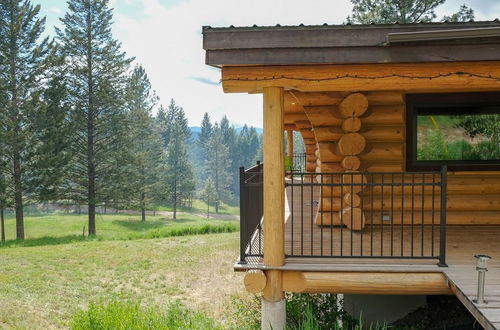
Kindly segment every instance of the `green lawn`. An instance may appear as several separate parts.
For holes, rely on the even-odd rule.
[[[139,300],[144,306],[153,306],[163,309],[178,299],[190,309],[200,311],[220,322],[225,323],[227,306],[232,295],[242,291],[242,275],[233,272],[232,267],[238,252],[238,233],[218,234],[123,241],[90,241],[50,246],[18,247],[0,248],[0,328],[30,329],[35,328],[43,329],[64,327],[68,325],[76,311],[87,307],[89,302],[109,301],[113,299],[128,299]],[[109,220],[108,228],[122,226]],[[101,233],[105,233],[104,226],[101,222]]]
[[[216,320],[218,324],[228,324],[228,306],[234,294],[243,294],[241,274],[233,273],[232,266],[238,254],[239,237],[237,220],[207,219],[193,214],[180,214],[176,221],[166,216],[149,216],[146,222],[140,222],[140,215],[130,214],[106,214],[97,216],[97,237],[92,239],[82,236],[83,227],[87,228],[87,215],[55,213],[26,216],[25,220],[26,238],[25,242],[14,241],[15,221],[10,213],[6,220],[7,243],[0,244],[0,328],[27,329],[37,328],[42,329],[67,327],[78,310],[87,308],[89,303],[106,303],[115,299],[129,299],[140,302],[143,306],[167,310],[172,303],[179,301],[193,311],[199,311]],[[222,228],[233,232],[202,235],[189,235],[209,226],[213,229]]]
[[[171,235],[169,233],[185,229],[189,227],[198,228],[208,225],[215,226],[239,226],[238,221],[230,220],[207,219],[191,214],[179,214],[177,220],[172,220],[168,217],[162,216],[148,216],[145,222],[140,221],[140,215],[130,214],[100,214],[96,216],[97,240],[115,240],[162,237],[167,236],[180,236],[175,234]],[[88,227],[88,220],[87,215],[68,214],[62,213],[54,213],[52,214],[45,214],[33,215],[25,217],[25,237],[27,241],[22,244],[35,245],[67,243],[83,239],[84,227],[86,234]],[[15,236],[15,220],[11,215],[6,218],[6,235],[8,240],[13,240]],[[7,242],[7,245],[18,244],[14,242]]]
[[[207,214],[207,204],[200,200],[193,200],[192,208],[180,207],[178,210],[181,212],[185,212],[203,214]],[[239,206],[234,206],[222,203],[219,208],[219,214],[228,215],[235,215],[239,216]],[[156,210],[163,211],[172,211],[172,207],[160,206]],[[213,204],[210,207],[210,215],[216,217],[215,210]]]

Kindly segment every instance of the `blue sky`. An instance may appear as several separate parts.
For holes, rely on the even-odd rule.
[[[262,127],[261,95],[231,94],[223,94],[221,86],[217,84],[220,77],[218,70],[208,67],[204,63],[204,53],[202,49],[201,27],[205,25],[218,26],[236,25],[234,26],[289,24],[321,24],[325,22],[332,24],[341,24],[352,9],[349,0],[159,0],[109,0],[115,15],[114,35],[122,42],[123,49],[145,67],[155,90],[160,97],[162,103],[167,105],[172,97],[185,109],[191,126],[196,126],[200,124],[204,112],[208,112],[214,120],[219,120],[225,113],[234,124],[240,125],[245,123],[256,126]],[[484,20],[500,18],[500,0],[449,0],[437,10],[438,17],[455,12],[464,3],[476,10],[476,20]],[[42,14],[47,16],[47,33],[51,35],[67,7],[65,0],[32,0],[42,5]]]

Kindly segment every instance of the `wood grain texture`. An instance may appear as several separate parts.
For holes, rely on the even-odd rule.
[[[228,93],[251,92],[263,87],[276,86],[303,91],[384,91],[399,90],[409,92],[428,92],[477,91],[498,90],[500,86],[500,81],[487,78],[493,76],[500,76],[500,61],[490,61],[488,62],[460,62],[434,63],[379,64],[339,65],[289,66],[223,67],[222,72],[222,83],[224,91]]]

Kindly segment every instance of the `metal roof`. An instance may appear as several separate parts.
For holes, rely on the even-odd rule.
[[[492,21],[453,23],[443,22],[406,24],[332,25],[263,26],[241,27],[203,27],[203,47],[206,51],[206,63],[215,66],[256,65],[342,64],[371,63],[466,61],[500,60],[500,21],[497,19]]]

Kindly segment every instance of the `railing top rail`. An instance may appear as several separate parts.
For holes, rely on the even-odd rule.
[[[417,172],[285,172],[286,175],[305,176],[310,176],[333,175],[339,175],[346,176],[353,175],[351,176],[362,175],[411,175],[416,174],[420,175],[441,174],[441,171],[421,171]]]

